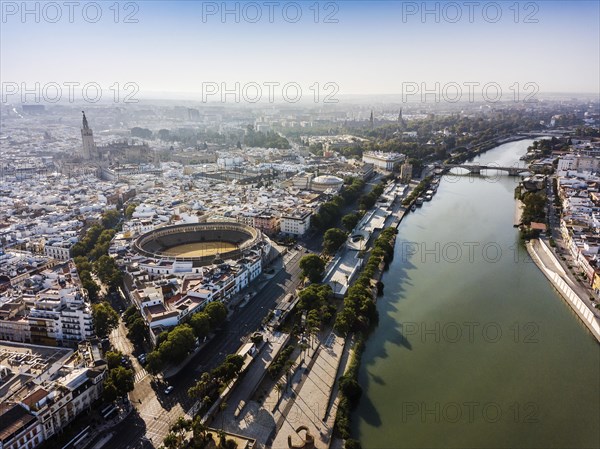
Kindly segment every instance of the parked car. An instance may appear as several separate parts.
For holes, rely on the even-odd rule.
[[[174,389],[174,387],[173,386],[169,386],[164,390],[164,394],[167,395],[169,395]]]

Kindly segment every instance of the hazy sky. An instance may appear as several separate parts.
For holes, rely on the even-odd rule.
[[[600,14],[598,1],[474,2],[429,2],[424,5],[432,12],[422,17],[423,2],[368,2],[350,1],[328,2],[228,2],[226,7],[234,12],[222,17],[223,2],[171,2],[149,1],[121,3],[116,22],[114,2],[98,2],[103,17],[92,24],[98,11],[91,2],[77,2],[70,23],[69,8],[61,0],[55,3],[31,2],[28,6],[33,12],[23,17],[21,2],[2,2],[0,74],[4,92],[7,83],[96,82],[105,88],[117,83],[135,82],[142,96],[158,92],[199,92],[210,83],[225,84],[257,82],[264,87],[265,82],[298,83],[306,93],[316,81],[324,94],[324,83],[330,82],[339,87],[339,94],[400,94],[409,82],[433,87],[435,83],[457,83],[467,92],[464,82],[498,83],[506,96],[514,84],[535,83],[541,92],[600,92]],[[124,23],[128,14],[138,23]],[[299,10],[303,16],[293,23]]]

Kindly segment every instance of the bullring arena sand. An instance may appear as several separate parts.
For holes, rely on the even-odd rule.
[[[163,253],[170,256],[183,257],[195,257],[210,256],[234,250],[236,249],[236,245],[226,242],[196,242],[175,246],[164,250]]]

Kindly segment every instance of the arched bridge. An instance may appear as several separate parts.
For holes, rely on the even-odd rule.
[[[526,167],[506,166],[488,165],[466,164],[444,164],[443,166],[445,171],[454,168],[460,168],[468,170],[471,174],[481,174],[481,170],[494,170],[507,172],[509,176],[518,176],[525,172],[529,172],[529,169]]]

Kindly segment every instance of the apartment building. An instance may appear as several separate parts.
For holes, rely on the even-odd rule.
[[[44,440],[41,423],[36,418],[36,416],[29,412],[26,407],[18,403],[0,403],[0,449],[32,449],[38,446]]]
[[[12,354],[28,359],[28,363],[23,367],[19,364],[15,365],[18,372],[9,367],[1,380],[9,386],[2,390],[0,397],[0,449],[33,449],[41,443],[59,433],[79,415],[91,409],[93,403],[100,398],[103,390],[103,382],[107,366],[96,343],[83,342],[76,351],[64,350],[65,354],[58,364],[54,363],[55,349],[39,346],[29,346],[27,351]],[[6,358],[6,350],[2,355]]]
[[[300,236],[304,235],[308,230],[310,228],[312,211],[307,210],[299,210],[295,211],[292,211],[282,214],[280,224],[282,233],[291,235]]]
[[[94,337],[92,311],[86,293],[82,288],[74,264],[69,262],[44,271],[31,277],[28,288],[9,289],[0,296],[0,338],[10,341],[47,345],[76,346],[78,342]]]

